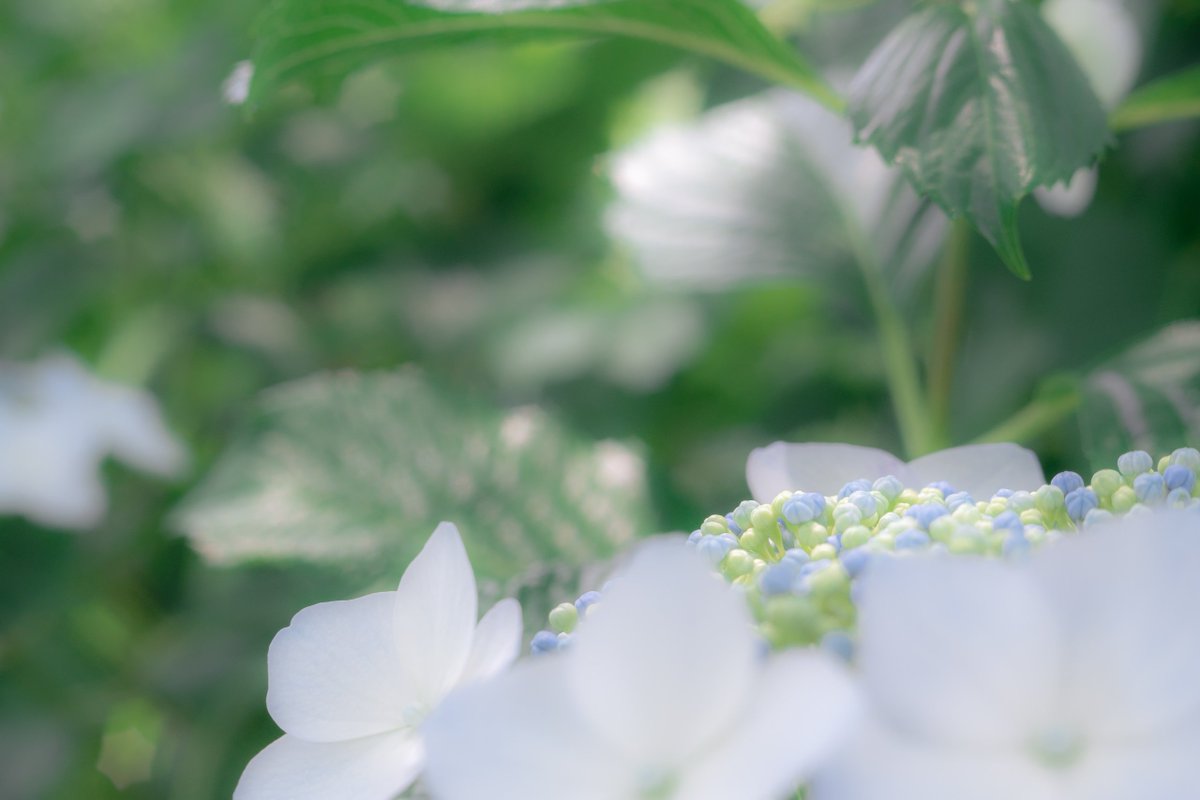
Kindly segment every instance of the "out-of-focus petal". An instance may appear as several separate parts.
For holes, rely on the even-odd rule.
[[[1124,518],[1041,552],[1033,565],[1060,628],[1066,658],[1061,691],[1068,722],[1091,734],[1123,740],[1140,740],[1188,726],[1200,727],[1200,634],[1195,621],[1200,618],[1200,516],[1184,512],[1164,512]]]
[[[562,657],[552,656],[521,665],[487,682],[476,684],[454,692],[434,711],[422,729],[428,755],[425,781],[439,800],[607,800],[636,796],[636,768],[617,751],[593,734],[578,713],[564,680]]]
[[[817,775],[810,788],[810,800],[1005,800],[1065,800],[1055,775],[1042,768],[1020,751],[925,746],[920,742],[874,722],[855,733],[853,743],[839,751],[839,756]]]
[[[307,742],[285,734],[262,751],[248,764],[234,792],[234,800],[390,800],[410,785],[420,772],[423,762],[423,748],[418,738],[410,732],[397,732],[338,742]]]
[[[946,481],[959,491],[964,491],[977,498],[986,499],[1001,489],[1033,491],[1046,483],[1044,473],[1035,453],[1018,445],[1007,443],[992,443],[956,447],[939,451],[913,460],[908,466],[917,485],[924,486],[936,481]]]
[[[773,658],[754,682],[753,695],[743,715],[718,748],[695,760],[679,787],[678,796],[690,800],[773,800],[791,795],[795,788],[840,746],[856,746],[845,741],[859,719],[862,703],[857,689],[845,668],[827,656],[812,653],[790,652]]]
[[[495,604],[483,617],[476,628],[468,661],[460,680],[465,681],[487,678],[509,666],[518,656],[523,628],[520,605],[515,599],[507,598]]]
[[[1105,107],[1114,108],[1135,83],[1141,64],[1143,47],[1140,33],[1132,16],[1120,0],[1046,0],[1041,7],[1043,16],[1072,52],[1090,81],[1093,89]]]
[[[905,734],[952,747],[993,746],[1024,747],[1030,732],[1042,729],[1055,706],[1060,665],[1057,632],[1049,617],[1046,600],[1031,575],[1008,564],[979,558],[946,556],[889,559],[879,563],[864,577],[859,608],[860,639],[859,662],[868,693],[882,718]]]
[[[888,475],[894,475],[907,483],[908,470],[902,461],[886,451],[856,445],[829,443],[798,443],[776,442],[770,445],[752,451],[747,462],[747,483],[755,500],[764,503],[771,502],[780,492],[800,490],[828,495],[837,494],[846,483],[860,479],[873,480]]]
[[[1091,203],[1098,181],[1098,170],[1095,166],[1077,170],[1068,182],[1055,184],[1048,187],[1039,187],[1034,190],[1034,197],[1042,208],[1049,213],[1063,217],[1076,217],[1083,213]]]
[[[577,632],[569,658],[568,678],[574,700],[586,720],[614,746],[634,757],[664,766],[677,766],[692,758],[720,737],[743,710],[756,667],[756,644],[746,603],[680,540],[658,540],[642,545],[625,573],[614,584]]]
[[[403,673],[420,699],[428,706],[435,704],[460,678],[469,656],[477,620],[477,591],[474,575],[459,533],[453,524],[444,522],[438,526],[421,552],[405,571],[396,593],[394,627]]]
[[[1065,794],[1066,800],[1171,800],[1193,796],[1200,781],[1200,762],[1196,759],[1200,749],[1200,722],[1187,730],[1172,732],[1155,740],[1140,742],[1122,742],[1115,746],[1094,745],[1087,750],[1070,778],[1070,788]]]
[[[406,726],[405,711],[416,700],[401,671],[392,633],[393,592],[382,592],[347,601],[326,602],[306,608],[296,614],[290,625],[275,636],[268,653],[269,684],[266,704],[274,720],[285,732],[309,741],[335,741],[377,734]]]

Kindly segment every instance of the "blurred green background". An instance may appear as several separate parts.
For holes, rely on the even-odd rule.
[[[446,387],[496,409],[533,403],[585,438],[625,441],[646,459],[653,530],[687,530],[746,495],[742,468],[749,449],[777,439],[849,441],[900,450],[871,318],[853,270],[739,285],[725,292],[687,292],[653,284],[605,233],[603,216],[613,194],[605,156],[653,127],[763,88],[755,79],[651,45],[626,42],[462,48],[424,53],[370,68],[317,99],[297,90],[247,114],[222,102],[221,82],[248,52],[258,3],[229,0],[10,0],[0,5],[0,359],[24,360],[65,345],[107,377],[150,388],[195,457],[188,477],[168,486],[113,466],[105,470],[113,508],[100,529],[80,534],[43,530],[17,517],[0,517],[0,796],[7,798],[216,798],[229,796],[245,761],[278,734],[264,708],[267,642],[300,606],[366,589],[320,565],[207,566],[172,526],[168,514],[226,447],[263,388],[322,370],[388,368],[413,362]],[[1124,135],[1103,164],[1097,198],[1079,219],[1052,218],[1028,200],[1020,220],[1035,280],[1023,284],[1005,271],[982,239],[970,242],[967,300],[951,395],[951,438],[958,444],[985,433],[1054,385],[1053,375],[1082,373],[1172,321],[1200,315],[1200,126],[1181,122]],[[829,68],[853,68],[909,4],[784,1],[779,24]],[[1146,8],[1143,80],[1200,60],[1200,5],[1180,0]],[[1048,469],[1097,467],[1070,418],[1030,441]],[[929,278],[903,307],[922,353],[932,348]],[[397,534],[419,544],[429,532],[398,527]]]

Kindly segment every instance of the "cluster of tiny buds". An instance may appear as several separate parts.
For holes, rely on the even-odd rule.
[[[1116,468],[1097,471],[1088,484],[1075,472],[1062,472],[1034,492],[1001,490],[988,499],[974,498],[943,481],[916,490],[891,476],[848,483],[834,497],[803,491],[781,493],[769,504],[746,500],[728,514],[710,516],[687,539],[731,584],[744,590],[765,640],[775,647],[819,644],[849,658],[855,620],[854,581],[874,558],[918,551],[1020,558],[1040,544],[1119,515],[1144,513],[1158,505],[1200,511],[1200,450],[1182,447],[1157,462],[1145,451],[1131,451],[1119,457]],[[533,638],[533,653],[544,653],[566,645],[579,620],[601,596],[589,591],[573,604],[563,603],[550,613],[550,628]]]

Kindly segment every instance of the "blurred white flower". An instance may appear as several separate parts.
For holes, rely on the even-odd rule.
[[[426,731],[429,761],[425,779],[436,796],[445,800],[730,800],[769,800],[791,795],[799,781],[839,744],[858,718],[859,703],[855,687],[839,665],[817,653],[793,652],[762,660],[746,602],[679,540],[647,543],[635,556],[627,571],[605,590],[603,604],[583,622],[566,652],[538,657],[491,682],[456,693],[431,716]]]
[[[222,85],[222,95],[225,102],[231,105],[243,105],[248,98],[250,87],[255,71],[255,65],[247,59],[236,63],[233,69]]]
[[[1133,86],[1141,66],[1143,46],[1139,29],[1132,15],[1121,0],[1047,0],[1041,7],[1043,16],[1075,56],[1104,107],[1111,110],[1116,107]],[[1097,183],[1097,167],[1087,167],[1077,171],[1067,183],[1035,189],[1034,196],[1045,211],[1061,216],[1071,217],[1080,215],[1090,205]]]
[[[404,574],[396,591],[375,593],[354,600],[322,603],[304,609],[273,639],[268,656],[268,711],[286,734],[263,750],[247,766],[233,796],[238,800],[389,800],[416,780],[424,763],[423,720],[455,686],[491,676],[509,665],[517,655],[522,628],[520,607],[514,599],[501,600],[477,622],[476,582],[457,528],[442,522]]]
[[[772,90],[711,109],[693,122],[664,126],[612,157],[610,170],[617,195],[605,219],[611,235],[629,247],[640,268],[655,282],[716,290],[744,281],[818,274],[865,250],[886,265],[896,284],[911,284],[939,248],[945,228],[945,215],[916,196],[899,170],[887,167],[875,150],[855,146],[849,122],[806,97],[786,90]]]
[[[883,562],[864,579],[859,607],[859,665],[875,711],[873,723],[816,783],[815,800],[1012,800],[1177,800],[1196,796],[1200,777],[1200,629],[1200,515],[1163,511],[1131,516],[1044,549],[1023,565],[963,557],[894,559]]]
[[[1002,443],[959,446],[926,455],[907,463],[884,450],[848,444],[777,442],[752,451],[747,462],[747,482],[754,500],[769,504],[780,492],[801,490],[835,496],[849,481],[873,480],[889,475],[897,477],[905,487],[920,488],[939,481],[947,482],[957,491],[964,491],[974,497],[989,498],[1001,489],[1032,491],[1047,482],[1035,453],[1014,444]]]
[[[0,513],[18,513],[47,526],[82,529],[96,525],[105,513],[107,501],[99,472],[102,461],[110,455],[137,469],[164,476],[176,475],[185,467],[186,457],[183,447],[165,426],[155,399],[145,391],[105,381],[91,375],[79,361],[70,355],[58,354],[30,364],[0,363]]]

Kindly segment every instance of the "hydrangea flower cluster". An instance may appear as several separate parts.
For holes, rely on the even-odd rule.
[[[1019,558],[1040,544],[1118,516],[1146,513],[1156,507],[1200,510],[1200,450],[1184,447],[1156,461],[1145,450],[1124,453],[1114,469],[1099,470],[1087,484],[1077,472],[1062,472],[1034,491],[1001,489],[980,498],[940,480],[915,489],[892,475],[850,481],[832,496],[810,491],[782,491],[769,504],[746,499],[728,514],[710,516],[687,539],[729,582],[744,589],[764,638],[774,647],[820,644],[848,657],[856,615],[854,582],[873,559],[910,550]],[[536,655],[566,646],[579,619],[601,598],[594,590],[551,611],[549,629],[536,635],[531,648]]]

